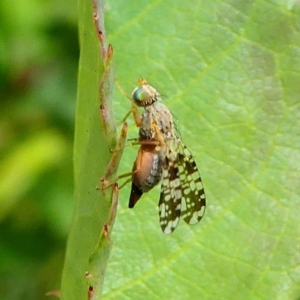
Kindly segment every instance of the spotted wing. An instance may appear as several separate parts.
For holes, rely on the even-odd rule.
[[[176,161],[176,157],[169,147],[166,153],[165,161],[163,166],[161,190],[159,202],[159,211],[160,223],[162,230],[166,235],[172,233],[177,226],[180,218],[181,210],[181,204],[182,192],[180,184],[179,171],[178,166]]]
[[[202,218],[205,212],[206,202],[204,190],[200,175],[198,169],[191,153],[183,143],[178,138],[177,140],[168,143],[165,160],[163,168],[161,191],[159,203],[159,208],[160,224],[163,232],[167,234],[172,233],[178,224],[180,217],[182,217],[186,223],[193,225],[199,222]]]
[[[179,172],[181,192],[182,196],[181,201],[181,216],[187,224],[193,225],[199,222],[202,218],[204,214],[206,205],[206,200],[203,186],[202,182],[197,166],[191,153],[185,145],[179,140],[178,147],[178,154],[176,162],[178,166]]]

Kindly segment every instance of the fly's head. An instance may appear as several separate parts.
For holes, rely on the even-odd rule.
[[[139,86],[135,88],[132,94],[132,98],[135,104],[140,107],[145,107],[153,105],[158,100],[160,99],[160,95],[157,91],[156,89],[149,85],[145,79],[139,79],[138,82]]]

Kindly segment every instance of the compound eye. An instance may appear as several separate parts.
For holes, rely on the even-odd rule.
[[[152,104],[158,100],[159,96],[158,92],[152,87],[150,85],[146,84],[143,85],[138,87],[134,90],[132,94],[132,98],[136,105],[139,106],[144,107],[152,105]]]
[[[144,102],[145,104],[149,99],[151,96],[151,95],[147,89],[146,90],[143,86],[141,87],[137,87],[133,92],[132,97],[135,103],[139,106],[144,106]]]

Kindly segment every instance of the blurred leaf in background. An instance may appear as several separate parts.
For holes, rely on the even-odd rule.
[[[18,1],[2,0],[0,4],[0,95],[1,102],[0,119],[0,289],[1,299],[43,299],[47,291],[59,288],[66,239],[72,212],[73,188],[72,151],[78,56],[79,55],[77,29],[77,8],[73,1],[30,1],[26,0]]]

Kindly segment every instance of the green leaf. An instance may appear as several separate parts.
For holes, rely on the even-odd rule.
[[[116,79],[129,94],[135,86],[137,77],[143,76],[162,94],[165,103],[176,117],[183,140],[195,156],[206,189],[207,203],[206,214],[200,224],[192,227],[181,221],[178,227],[172,235],[164,235],[160,229],[157,210],[159,186],[145,195],[132,211],[128,209],[129,185],[120,191],[118,213],[112,237],[114,244],[105,282],[105,299],[297,299],[300,294],[300,258],[299,253],[300,221],[300,187],[299,182],[300,140],[299,80],[300,70],[300,7],[298,1],[168,1],[146,2],[108,1],[106,24],[109,42],[115,47]],[[130,171],[137,151],[136,147],[127,147],[123,156],[120,173]],[[120,121],[131,105],[124,96],[116,91],[115,112]],[[129,137],[137,137],[137,130],[130,119]]]

